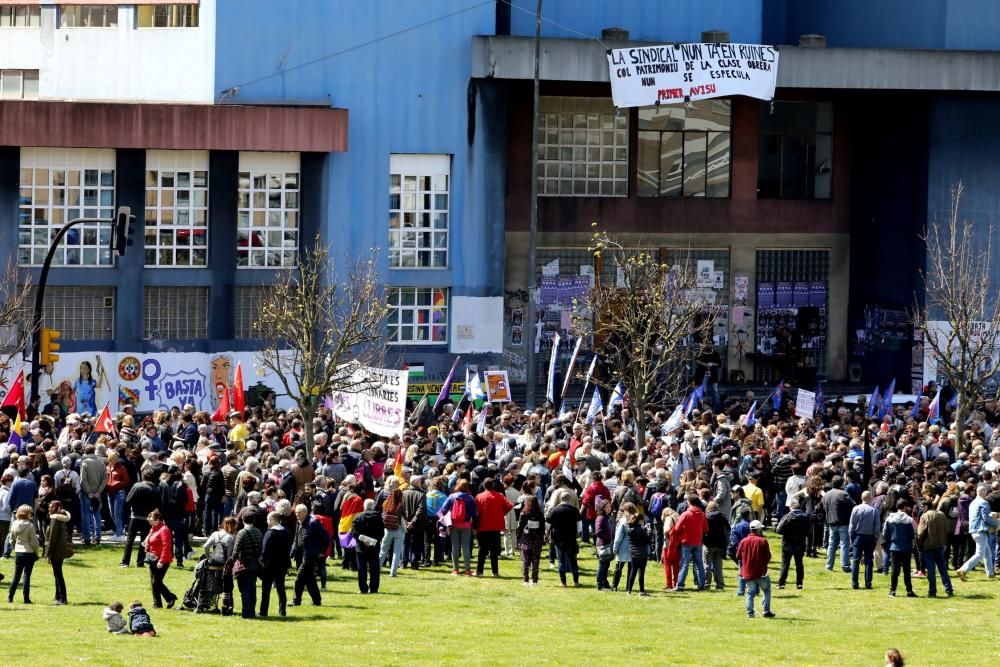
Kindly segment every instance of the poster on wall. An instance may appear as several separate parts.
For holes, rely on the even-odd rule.
[[[60,353],[60,361],[42,368],[39,379],[39,390],[43,407],[53,398],[64,414],[74,413],[95,415],[99,407],[109,402],[113,411],[118,411],[130,403],[140,413],[190,404],[198,411],[215,411],[225,391],[231,389],[237,362],[242,365],[246,391],[259,382],[276,395],[276,407],[287,409],[295,404],[290,398],[281,395],[281,383],[277,377],[259,368],[254,352],[182,353],[134,353],[81,352],[77,353]],[[30,365],[24,371],[30,377]]]
[[[366,367],[356,372],[356,384],[365,386],[364,391],[352,392],[334,392],[332,398],[335,413],[337,417],[360,425],[370,432],[387,437],[395,435],[401,436],[405,425],[406,403],[409,371]]]
[[[641,46],[609,50],[607,57],[614,104],[619,108],[677,103],[734,95],[742,95],[765,100],[773,100],[777,77],[779,53],[773,46],[752,44],[708,43],[688,43],[684,44]]]
[[[492,403],[501,402],[507,402],[511,401],[510,387],[507,370],[490,370],[484,372],[486,382],[487,400]]]

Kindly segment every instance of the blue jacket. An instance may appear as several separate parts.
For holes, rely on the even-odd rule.
[[[620,520],[616,527],[613,546],[613,550],[615,554],[615,559],[619,562],[627,563],[631,562],[631,548],[629,534],[629,526],[626,520]]]
[[[34,510],[37,495],[37,484],[30,476],[26,478],[18,478],[14,480],[9,492],[8,502],[12,512],[14,514],[21,505],[28,505]]]
[[[969,529],[970,533],[985,532],[991,527],[998,527],[1000,523],[991,517],[989,504],[984,498],[977,496],[972,502],[969,507]],[[11,508],[16,511],[13,501],[11,503]],[[13,498],[13,488],[10,496]]]
[[[321,523],[311,515],[297,528],[292,548],[292,555],[301,555],[307,558],[314,558],[325,554],[331,538]],[[300,536],[302,541],[302,545],[298,543]]]
[[[896,511],[887,518],[883,531],[883,542],[890,551],[905,552],[913,552],[916,532],[912,518],[904,512]]]
[[[750,533],[749,525],[749,521],[745,520],[741,520],[733,527],[730,536],[728,550],[728,554],[735,559],[736,550],[740,542],[744,538]]]

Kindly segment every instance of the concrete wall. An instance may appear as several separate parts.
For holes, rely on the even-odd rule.
[[[995,50],[1000,48],[1000,16],[996,2],[992,0],[908,0],[904,2],[884,0],[764,0],[764,40],[769,43],[784,44],[797,44],[799,35],[813,33],[826,35],[830,47],[861,47],[972,50]]]
[[[201,0],[198,28],[136,28],[135,6],[120,6],[118,24],[116,28],[59,28],[57,18],[58,6],[48,4],[42,8],[40,28],[3,29],[0,41],[0,68],[39,69],[39,98],[46,99],[211,103],[214,98],[216,15],[216,0]]]
[[[546,37],[582,38],[582,35],[600,37],[602,28],[615,27],[628,29],[632,40],[700,41],[702,31],[713,29],[730,31],[732,42],[758,43],[761,39],[762,21],[762,0],[715,0],[709,3],[702,0],[630,0],[626,2],[608,2],[604,0],[543,0],[542,34]],[[534,35],[536,4],[533,0],[513,0],[510,15],[512,35]]]

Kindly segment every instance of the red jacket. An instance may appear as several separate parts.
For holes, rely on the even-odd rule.
[[[673,539],[679,538],[681,544],[689,546],[698,546],[702,545],[704,536],[708,533],[708,523],[704,512],[696,506],[690,506],[686,511],[681,514],[679,519],[672,532]]]
[[[130,478],[127,470],[122,463],[118,462],[113,466],[107,465],[108,478],[106,486],[106,493],[112,494],[125,489],[128,485]]]
[[[484,491],[475,497],[478,515],[478,531],[482,532],[493,531],[503,531],[505,527],[505,515],[514,507],[501,492],[493,491]]]
[[[581,501],[583,506],[586,520],[594,520],[598,516],[596,503],[598,496],[608,500],[612,500],[612,494],[601,481],[594,481],[584,491]]]
[[[741,540],[737,548],[736,557],[740,564],[740,575],[743,580],[757,579],[766,575],[771,556],[769,545],[766,539],[760,535],[751,533]]]
[[[165,523],[161,522],[155,529],[151,531],[146,541],[146,551],[156,555],[159,561],[165,564],[172,563],[172,533]]]

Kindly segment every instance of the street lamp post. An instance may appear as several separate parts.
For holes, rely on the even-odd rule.
[[[124,253],[124,245],[119,237],[118,227],[123,221],[124,214],[126,223],[131,220],[130,207],[119,207],[116,219],[89,217],[76,218],[67,222],[58,232],[51,242],[44,262],[41,271],[36,289],[32,322],[31,385],[30,400],[33,402],[39,398],[39,379],[44,295],[51,264],[59,244],[69,230],[76,225],[87,223],[104,223],[113,224],[110,242],[112,253],[117,249],[120,255]],[[128,228],[126,224],[124,231],[127,238]]]
[[[523,327],[529,332],[523,339],[527,346],[526,384],[526,407],[532,410],[535,406],[536,382],[535,375],[535,350],[534,346],[536,326],[536,309],[534,287],[536,280],[537,220],[537,205],[539,110],[540,64],[540,40],[541,34],[542,0],[537,1],[534,50],[533,106],[532,147],[529,236],[527,285],[528,301],[526,308],[526,320]]]

